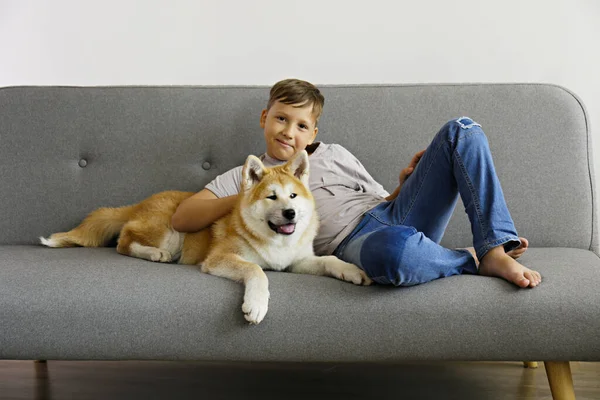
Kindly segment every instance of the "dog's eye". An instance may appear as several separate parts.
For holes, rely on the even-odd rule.
[[[296,193],[292,193],[290,196],[291,199],[293,199],[298,195]]]
[[[277,196],[275,195],[271,195],[273,196],[268,196],[267,199],[276,200],[277,200]]]

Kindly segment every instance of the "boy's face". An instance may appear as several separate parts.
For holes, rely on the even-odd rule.
[[[301,107],[297,105],[289,105],[276,101],[269,110],[263,110],[261,116],[260,125],[264,130],[267,152],[270,157],[283,161],[289,160],[294,154],[305,149],[307,145],[313,142],[318,132],[315,119],[312,113],[313,104],[311,104]]]

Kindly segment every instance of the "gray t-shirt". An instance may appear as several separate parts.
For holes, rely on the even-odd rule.
[[[343,240],[356,226],[360,221],[364,213],[383,202],[389,194],[380,184],[375,181],[360,162],[350,152],[340,145],[317,142],[306,149],[317,147],[309,157],[309,185],[314,197],[320,221],[320,228],[314,243],[315,255],[330,255]],[[217,177],[205,187],[219,198],[238,194],[241,188],[241,181],[242,165],[228,171]],[[270,167],[286,163],[264,154],[260,157],[266,167]]]

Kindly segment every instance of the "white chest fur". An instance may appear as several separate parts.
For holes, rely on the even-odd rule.
[[[246,250],[243,256],[246,260],[253,262],[259,265],[264,269],[280,271],[285,269],[299,260],[304,258],[313,254],[312,243],[307,244],[295,242],[291,244],[289,240],[284,240],[280,241],[274,241],[267,246],[255,246]]]

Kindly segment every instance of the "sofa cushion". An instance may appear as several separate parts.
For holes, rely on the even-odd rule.
[[[600,283],[600,259],[591,251],[568,248],[531,248],[519,261],[541,272],[544,281],[536,289],[520,289],[500,279],[471,275],[456,276],[409,288],[380,286],[360,287],[332,278],[269,272],[271,298],[268,314],[259,326],[246,325],[241,310],[243,287],[237,283],[201,273],[196,267],[155,263],[119,255],[114,248],[80,248],[54,249],[25,245],[0,246],[0,359],[116,359],[305,361],[490,360],[600,360],[600,305],[597,294]]]

